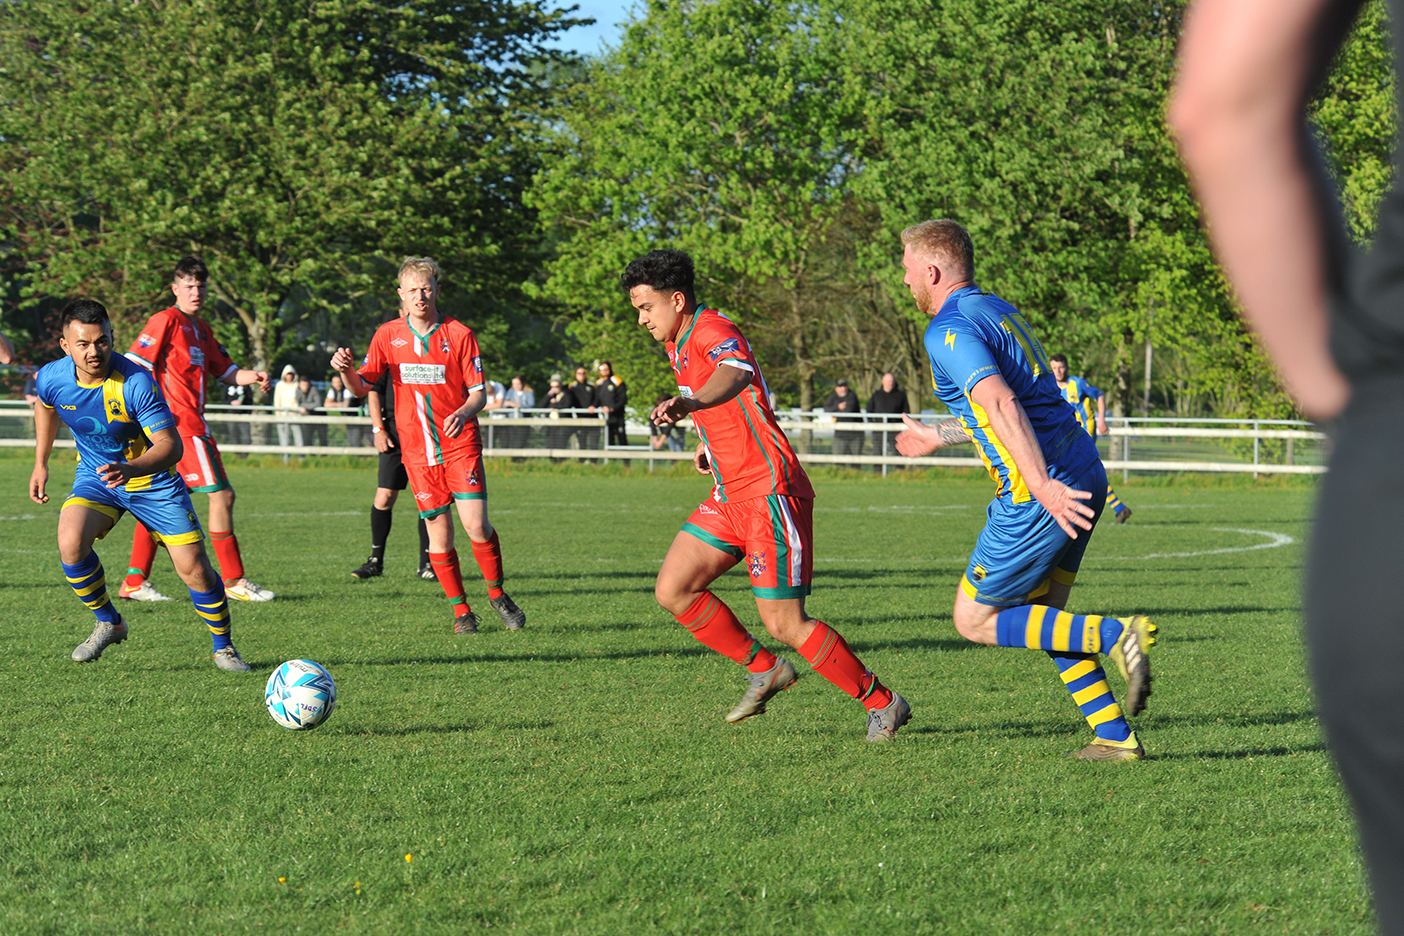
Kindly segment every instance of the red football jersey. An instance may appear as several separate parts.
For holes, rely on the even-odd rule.
[[[666,346],[682,395],[689,398],[706,383],[720,366],[739,367],[753,374],[751,383],[735,398],[722,405],[692,413],[693,422],[706,448],[715,484],[713,498],[722,503],[778,494],[813,499],[814,491],[771,407],[768,390],[751,348],[737,326],[718,311],[699,307],[691,324],[676,343],[668,342]]]
[[[406,317],[382,324],[374,336],[358,373],[367,384],[373,384],[388,368],[393,382],[396,426],[405,463],[424,466],[443,464],[447,456],[460,453],[471,456],[482,452],[477,417],[473,417],[457,438],[449,438],[441,431],[444,418],[462,406],[471,392],[485,387],[480,351],[473,330],[455,320],[444,318],[424,335],[416,333]]]
[[[209,323],[197,317],[187,316],[174,306],[152,315],[125,355],[151,372],[175,417],[179,434],[183,437],[209,436],[210,432],[203,417],[207,379],[220,379],[239,369],[215,337]]]

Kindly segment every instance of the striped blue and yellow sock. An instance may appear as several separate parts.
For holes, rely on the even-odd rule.
[[[78,597],[95,615],[99,621],[115,625],[121,618],[112,605],[106,589],[105,573],[97,552],[90,550],[89,554],[77,563],[73,564],[61,563],[66,579]]]
[[[1117,643],[1125,629],[1125,623],[1119,619],[1094,615],[1078,615],[1041,605],[1025,605],[1001,610],[996,619],[996,637],[998,645],[1008,647],[1021,647],[1051,651],[1081,653],[1106,653]]]
[[[1109,486],[1106,499],[1105,506],[1113,509],[1114,512],[1119,515],[1127,509],[1125,505]]]
[[[1092,655],[1049,652],[1050,656],[1058,667],[1062,679],[1085,718],[1099,739],[1120,742],[1126,741],[1131,732],[1122,709],[1115,699],[1106,680],[1105,672]]]
[[[216,652],[231,645],[231,619],[224,586],[217,576],[213,577],[214,587],[207,591],[198,591],[193,588],[189,590],[197,614],[207,625],[212,636],[213,650]]]

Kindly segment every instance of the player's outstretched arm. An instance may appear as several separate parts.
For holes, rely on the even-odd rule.
[[[115,488],[125,484],[133,478],[156,474],[177,464],[183,456],[183,441],[173,426],[153,432],[149,438],[151,445],[143,454],[129,462],[108,464],[99,467],[96,472],[108,488]]]
[[[1090,499],[1090,492],[1078,491],[1048,476],[1046,463],[1036,436],[1017,397],[1000,376],[996,374],[981,379],[969,392],[970,399],[985,411],[993,433],[1005,446],[1031,493],[1070,537],[1077,539],[1077,527],[1090,531],[1095,511],[1082,501]]]
[[[339,348],[333,355],[330,363],[331,367],[342,375],[344,386],[354,397],[363,398],[369,393],[370,386],[363,381],[354,365],[355,359],[353,354],[349,348]]]
[[[895,437],[895,444],[898,452],[907,457],[922,457],[931,454],[937,450],[946,446],[970,443],[972,439],[961,426],[959,420],[943,420],[930,425],[919,422],[907,414],[903,414],[903,422],[906,428]]]
[[[56,413],[41,401],[34,406],[36,437],[35,465],[30,479],[29,494],[32,501],[39,504],[47,503],[49,498],[45,490],[49,472],[47,465],[56,437],[59,419]]]
[[[737,397],[752,382],[753,376],[751,371],[722,363],[699,390],[689,397],[677,396],[661,402],[653,408],[650,418],[657,425],[677,422],[694,412],[724,404]]]

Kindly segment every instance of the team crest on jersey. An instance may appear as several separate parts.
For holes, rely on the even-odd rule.
[[[153,344],[155,339],[151,336],[143,332],[139,336],[138,343],[142,348],[149,347]]]
[[[446,336],[441,336],[440,347],[441,353],[447,354],[451,353],[452,349],[451,345]]]
[[[122,406],[121,401],[114,399],[109,402],[108,407],[109,411],[112,416],[120,416],[122,413]]]
[[[714,362],[723,354],[729,352],[740,352],[740,340],[737,338],[728,338],[707,353],[710,360]]]
[[[987,575],[987,571],[981,564],[976,564],[972,570],[971,575],[972,579],[977,582],[982,581]]]
[[[195,514],[191,511],[186,511],[187,518],[191,524],[195,525],[199,524]]]
[[[765,574],[767,570],[767,561],[764,553],[754,551],[747,554],[747,560],[750,576],[757,579],[762,578]]]
[[[479,480],[475,468],[466,473],[466,485],[471,488],[479,486]]]
[[[688,351],[683,351],[681,358],[681,369],[687,369],[689,364],[689,360]]]
[[[408,341],[402,338],[397,337],[391,341],[392,346],[397,347],[402,347],[408,344]]]

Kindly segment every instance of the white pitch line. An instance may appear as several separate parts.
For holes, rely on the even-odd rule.
[[[1184,558],[1235,553],[1277,548],[1295,543],[1295,539],[1289,535],[1267,531],[1238,528],[1210,528],[1216,531],[1236,533],[1246,535],[1268,537],[1268,542],[1245,546],[1183,552],[1159,553],[1132,557],[1106,556],[1088,557],[1093,559],[1110,560],[1141,560],[1171,558]]]

